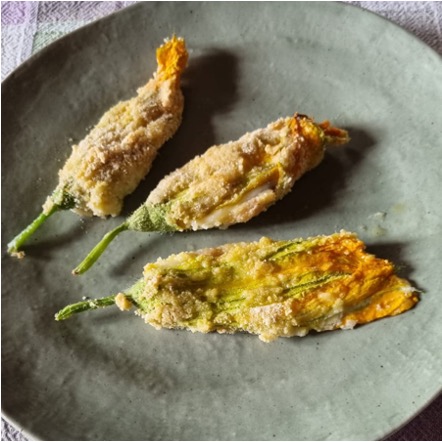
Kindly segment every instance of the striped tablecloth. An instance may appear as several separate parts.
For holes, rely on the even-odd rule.
[[[1,3],[1,46],[2,50],[1,67],[2,80],[19,65],[33,54],[58,38],[84,25],[135,3],[134,1],[97,2],[81,1],[43,1],[39,2],[9,1]],[[375,12],[404,27],[442,55],[442,2],[353,2],[347,2]],[[442,440],[442,395],[428,407],[403,428],[387,439],[389,440]],[[19,430],[10,425],[2,419],[2,440],[26,440]]]

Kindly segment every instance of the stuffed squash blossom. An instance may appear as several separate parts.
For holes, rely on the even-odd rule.
[[[48,217],[61,210],[71,210],[85,216],[117,216],[121,211],[124,197],[133,192],[140,182],[149,171],[159,148],[174,135],[181,122],[184,100],[180,87],[180,77],[187,64],[188,56],[184,40],[175,36],[157,49],[158,68],[153,77],[142,87],[137,90],[138,94],[133,98],[119,103],[106,112],[98,123],[82,141],[72,147],[72,153],[59,173],[59,182],[54,192],[46,199],[41,215],[8,244],[8,252],[18,257],[25,256],[19,249]]]
[[[146,265],[143,277],[130,288],[116,295],[94,300],[87,300],[67,306],[56,315],[56,320],[63,320],[75,313],[116,304],[122,311],[136,307],[136,313],[155,328],[188,329],[194,332],[233,333],[243,331],[258,335],[261,340],[268,342],[280,337],[303,336],[312,330],[321,331],[352,328],[356,325],[370,322],[383,317],[397,315],[413,307],[418,301],[417,291],[405,280],[395,275],[394,266],[388,261],[366,253],[364,243],[353,234],[342,231],[333,235],[281,241],[264,238],[256,242],[229,244],[197,251],[180,253]]]

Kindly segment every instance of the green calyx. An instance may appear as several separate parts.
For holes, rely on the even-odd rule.
[[[168,209],[168,205],[153,205],[143,204],[127,219],[126,223],[129,230],[144,232],[150,232],[154,231],[161,232],[170,232],[175,231],[178,229],[166,221],[166,217]]]
[[[166,222],[165,217],[167,210],[166,206],[150,206],[143,204],[122,224],[118,226],[106,234],[98,244],[93,248],[82,262],[71,272],[76,275],[86,272],[98,259],[112,241],[122,232],[128,230],[147,232],[155,231],[160,232],[169,232],[178,230]]]
[[[63,187],[64,188],[59,188],[57,187],[52,194],[50,198],[54,204],[54,205],[58,206],[60,210],[69,210],[74,208],[75,206],[75,198]]]

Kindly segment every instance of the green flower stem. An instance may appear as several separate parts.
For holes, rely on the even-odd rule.
[[[54,204],[47,213],[43,212],[29,225],[11,241],[8,245],[8,253],[12,255],[18,255],[20,256],[22,252],[19,251],[21,247],[33,234],[49,217],[58,211],[64,209],[58,205]]]
[[[112,240],[119,234],[129,228],[128,224],[125,222],[109,232],[105,234],[101,241],[92,249],[86,257],[72,272],[75,275],[81,274],[88,270],[97,260],[105,250]]]
[[[55,315],[55,320],[59,321],[67,319],[76,313],[80,313],[85,311],[90,310],[107,307],[115,304],[115,299],[116,295],[112,295],[104,298],[89,300],[85,300],[77,303],[71,304],[65,307],[57,313]]]
[[[90,310],[107,307],[115,304],[115,299],[117,295],[110,295],[110,296],[94,299],[85,299],[77,303],[68,305],[55,314],[55,319],[58,321],[64,320],[69,318],[76,313],[81,313]],[[123,293],[126,298],[132,303],[134,307],[138,308],[140,307],[139,300],[142,299],[142,295],[145,287],[145,282],[143,278],[141,278]]]
[[[152,231],[165,232],[177,230],[176,228],[167,224],[165,220],[165,208],[162,206],[150,206],[143,204],[122,224],[113,230],[107,233],[97,245],[92,250],[86,257],[72,272],[75,275],[81,274],[87,271],[98,259],[112,240],[120,233],[126,230],[148,232]]]

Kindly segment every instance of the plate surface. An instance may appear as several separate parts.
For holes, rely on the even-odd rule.
[[[374,15],[346,5],[326,3],[163,3],[142,3],[93,24],[59,40],[29,60],[4,81],[2,91],[2,404],[4,416],[31,437],[48,440],[257,439],[376,439],[385,436],[415,414],[440,390],[442,383],[441,275],[442,161],[440,131],[442,92],[442,64],[439,56],[403,30]],[[109,248],[97,265],[80,278],[69,273],[106,231],[122,220],[81,220],[72,213],[56,214],[37,234],[26,249],[27,257],[20,261],[6,257],[6,243],[39,213],[40,206],[56,184],[57,171],[69,154],[71,142],[80,140],[106,109],[119,100],[130,97],[155,69],[154,51],[164,38],[175,33],[186,38],[191,59],[183,81],[186,103],[184,119],[177,135],[163,148],[149,176],[126,201],[125,216],[137,207],[163,176],[213,144],[228,141],[283,116],[299,111],[348,129],[353,139],[348,146],[329,151],[323,163],[297,183],[289,196],[251,222],[225,230],[170,235],[123,233]],[[264,235],[279,239],[331,233],[342,228],[359,234],[371,252],[396,262],[400,272],[424,292],[417,308],[403,315],[352,330],[317,334],[265,344],[252,335],[204,335],[173,331],[156,331],[129,313],[122,314],[116,308],[85,314],[59,324],[52,319],[58,309],[85,296],[104,296],[125,288],[140,276],[144,264],[175,252],[242,240],[255,240]]]

